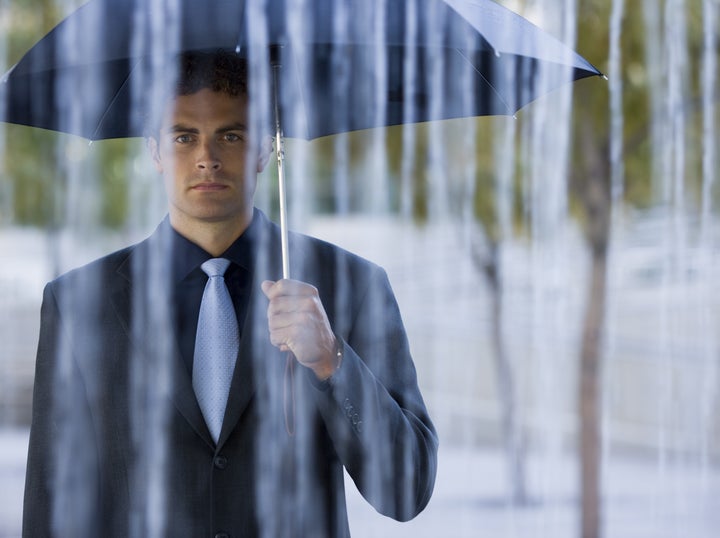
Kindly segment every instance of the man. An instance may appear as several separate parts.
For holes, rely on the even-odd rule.
[[[277,227],[252,205],[256,176],[269,160],[270,144],[257,144],[250,125],[244,63],[232,54],[196,54],[182,56],[177,84],[161,111],[160,125],[147,141],[155,166],[164,180],[170,214],[149,239],[60,277],[46,286],[42,308],[25,497],[23,536],[338,537],[349,536],[343,485],[344,466],[365,498],[380,512],[401,521],[412,518],[426,506],[432,492],[436,470],[437,437],[421,396],[397,306],[383,269],[329,244],[297,234],[290,237],[294,280],[280,280],[280,239]],[[222,318],[232,317],[229,329],[206,341],[219,322],[206,323],[209,288],[230,295]],[[223,375],[202,351],[219,343],[233,358]],[[204,274],[208,260],[220,261],[222,279]],[[220,383],[204,390],[203,383]]]

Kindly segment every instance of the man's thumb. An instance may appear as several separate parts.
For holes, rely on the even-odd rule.
[[[269,293],[275,282],[268,280],[266,280],[261,283],[261,288],[264,294],[269,298]]]

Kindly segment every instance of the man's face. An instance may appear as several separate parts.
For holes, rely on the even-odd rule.
[[[248,113],[246,96],[234,97],[205,88],[196,93],[177,97],[167,105],[157,140],[150,138],[149,145],[156,168],[163,175],[168,199],[171,224],[180,232],[204,223],[217,223],[244,228],[251,220],[256,177],[254,172],[260,172],[267,162],[267,158],[258,158],[255,150],[250,158]],[[254,159],[248,175],[247,158]]]

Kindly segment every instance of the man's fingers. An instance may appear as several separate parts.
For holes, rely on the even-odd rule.
[[[318,307],[317,301],[314,297],[308,296],[293,297],[289,296],[281,296],[270,300],[267,312],[269,316],[316,311]]]
[[[317,371],[322,370],[322,379],[327,377],[328,363],[334,365],[334,356],[332,350],[334,346],[334,337],[317,289],[312,285],[299,281],[284,279],[276,281],[265,281],[261,283],[261,288],[269,301],[267,312],[270,342],[282,351],[290,351],[300,363]]]
[[[278,330],[302,324],[307,318],[301,313],[292,312],[288,313],[283,313],[273,314],[268,316],[268,322],[270,330]]]
[[[275,282],[267,280],[266,280],[261,283],[261,289],[266,296],[266,297],[270,298],[271,292],[272,289],[275,284]]]
[[[261,289],[268,299],[272,300],[278,297],[287,296],[318,296],[318,291],[314,286],[300,281],[288,279],[283,279],[274,282],[269,280],[261,282]]]
[[[275,329],[270,331],[270,340],[272,345],[280,347],[283,346],[289,347],[290,344],[288,335],[286,330],[282,329]]]

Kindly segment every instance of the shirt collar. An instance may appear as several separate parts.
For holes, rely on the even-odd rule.
[[[173,277],[173,282],[178,283],[185,279],[189,274],[207,260],[213,257],[202,248],[179,233],[171,225],[167,216],[160,225],[169,230],[171,241],[171,258]],[[248,227],[230,246],[220,257],[225,258],[251,272],[254,266],[256,241],[260,225],[260,218],[258,210],[254,210],[252,221]]]

